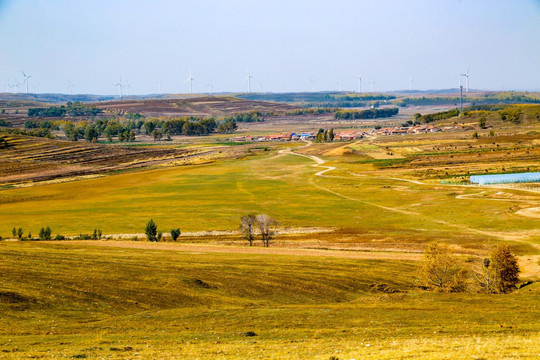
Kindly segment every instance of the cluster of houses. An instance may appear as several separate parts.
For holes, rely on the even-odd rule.
[[[435,132],[452,129],[454,127],[442,128],[429,125],[417,125],[410,127],[398,127],[374,129],[370,131],[350,130],[336,131],[334,134],[334,141],[345,140],[350,140],[361,139],[367,136],[374,135],[410,134],[414,134]],[[316,132],[305,132],[303,133],[284,133],[261,136],[252,136],[248,135],[229,138],[228,140],[232,142],[248,142],[283,141],[314,140],[318,137]]]

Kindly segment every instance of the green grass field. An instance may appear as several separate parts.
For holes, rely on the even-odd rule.
[[[55,234],[73,235],[92,232],[94,228],[102,229],[105,234],[142,233],[146,222],[152,217],[163,231],[179,226],[183,231],[234,230],[239,227],[239,217],[250,212],[266,213],[276,218],[282,226],[306,226],[354,229],[360,236],[367,235],[373,240],[387,240],[407,242],[422,242],[435,240],[456,242],[468,246],[478,246],[486,241],[513,240],[526,247],[522,240],[538,244],[540,219],[522,216],[508,210],[511,205],[522,207],[531,206],[540,197],[530,193],[525,200],[519,198],[521,191],[506,190],[517,197],[495,202],[492,196],[500,189],[480,189],[472,187],[446,186],[433,182],[415,183],[367,172],[374,164],[345,162],[335,159],[328,163],[337,169],[322,176],[314,176],[321,168],[314,167],[311,159],[291,154],[276,155],[276,152],[263,152],[243,160],[229,160],[207,165],[175,167],[124,173],[101,178],[23,188],[4,189],[0,193],[0,236],[9,237],[13,227],[20,227],[37,235],[41,226],[50,226]]]
[[[422,291],[412,287],[416,263],[400,261],[357,260],[323,257],[195,253],[146,249],[104,248],[88,245],[29,242],[18,243],[2,242],[0,246],[0,270],[5,274],[0,281],[0,308],[3,325],[0,330],[0,358],[130,358],[181,359],[185,358],[262,359],[329,359],[332,355],[342,359],[450,358],[455,359],[487,358],[535,358],[540,355],[538,284],[534,284],[509,295],[437,294]],[[257,336],[246,336],[251,331]]]

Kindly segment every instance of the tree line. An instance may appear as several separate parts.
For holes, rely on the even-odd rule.
[[[422,115],[418,113],[414,115],[415,120],[416,122],[425,123],[430,123],[439,120],[446,119],[454,117],[459,116],[459,109],[453,109],[453,110],[423,115]]]
[[[508,293],[515,289],[519,279],[519,270],[517,259],[511,252],[508,244],[500,244],[492,248],[488,256],[480,261],[472,262],[465,262],[456,256],[448,245],[435,242],[428,245],[424,254],[424,258],[418,270],[417,280],[422,288],[439,292],[462,292],[467,291],[489,293]]]
[[[69,102],[65,105],[57,106],[53,106],[46,108],[34,108],[28,109],[27,113],[29,117],[64,117],[67,113],[67,115],[75,117],[82,116],[95,116],[103,112],[101,109],[94,107],[87,106],[79,102]]]
[[[393,116],[398,114],[399,110],[398,108],[384,108],[380,109],[376,109],[356,110],[339,110],[334,113],[334,119],[352,120],[353,119],[365,119],[384,118]]]
[[[190,117],[182,117],[180,118],[172,118],[165,120],[157,118],[148,120],[140,119],[136,121],[132,119],[127,121],[118,119],[98,119],[94,122],[66,122],[63,126],[64,133],[69,140],[74,141],[81,139],[92,142],[96,142],[101,136],[105,136],[108,142],[112,142],[114,136],[121,142],[127,142],[134,141],[137,135],[145,134],[152,136],[156,140],[160,140],[165,136],[166,140],[170,140],[171,135],[199,136],[216,132],[221,133],[229,133],[234,132],[237,128],[236,122],[228,120],[221,122],[216,121],[214,118]]]

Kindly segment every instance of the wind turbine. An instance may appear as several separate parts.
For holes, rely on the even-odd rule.
[[[209,95],[212,95],[213,93],[214,86],[213,86],[212,82],[209,82],[207,85],[207,86],[209,90]]]
[[[184,82],[184,83],[189,82],[190,82],[190,94],[193,94],[193,81],[195,80],[192,76],[192,71],[190,67],[189,76]]]
[[[361,89],[362,77],[359,75],[355,77],[359,78],[358,79],[358,92],[361,93]]]
[[[342,92],[342,81],[339,81],[339,92]]]
[[[22,86],[18,83],[16,82],[9,87],[18,89]]]
[[[249,74],[249,71],[248,74],[246,78],[243,80],[248,82],[248,93],[251,93],[251,78],[253,78],[253,76]]]
[[[126,79],[126,84],[122,86],[124,86],[125,89],[126,87],[126,96],[129,96],[129,88],[131,88],[131,87],[128,83]]]
[[[123,99],[123,95],[122,91],[123,87],[122,81],[120,76],[120,81],[118,83],[114,84],[116,90],[116,87],[119,87],[120,98],[121,100]]]
[[[409,80],[409,90],[412,90],[413,79],[411,77]]]
[[[466,70],[468,71],[464,74],[460,74],[460,78],[461,76],[465,76],[466,78],[466,84],[465,88],[467,93],[469,92],[469,79],[470,73],[469,75],[470,67]]]
[[[72,89],[75,85],[70,82],[69,81],[68,87],[70,91],[70,95],[73,95]]]
[[[374,85],[376,83],[372,80],[371,79],[370,84],[371,92],[374,92]]]
[[[29,88],[28,79],[33,75],[28,75],[23,72],[25,71],[21,71],[24,77],[23,85],[25,81],[26,83],[26,92],[27,94],[29,93],[28,86]]]
[[[309,80],[312,84],[312,91],[315,92],[316,90],[316,80],[312,79],[309,79]]]
[[[161,81],[158,81],[156,82],[158,86],[158,94],[161,94]]]

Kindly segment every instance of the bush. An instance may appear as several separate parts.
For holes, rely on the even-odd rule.
[[[171,235],[171,237],[173,241],[176,241],[177,239],[181,234],[181,232],[179,228],[175,228],[177,229],[171,229],[170,233]]]

